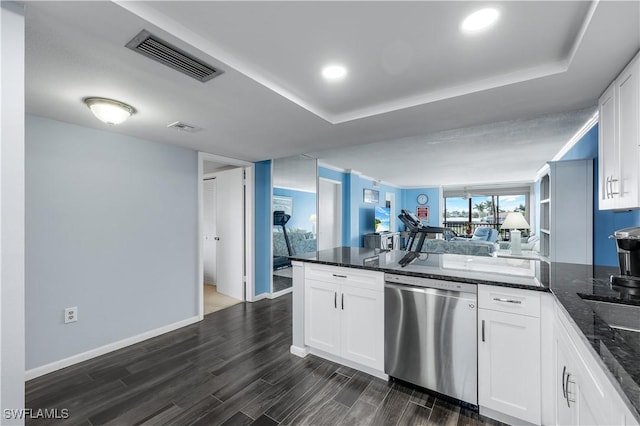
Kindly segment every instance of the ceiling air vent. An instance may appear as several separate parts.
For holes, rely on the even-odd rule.
[[[126,47],[150,58],[185,74],[201,82],[205,82],[223,73],[223,71],[216,69],[187,53],[175,47],[169,43],[157,37],[145,30],[143,30],[130,41],[126,45]]]
[[[178,121],[177,121],[166,126],[169,128],[173,128],[182,131],[191,133],[195,133],[200,131],[204,129],[182,122]]]

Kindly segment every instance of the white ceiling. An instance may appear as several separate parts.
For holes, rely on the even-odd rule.
[[[26,100],[29,113],[249,161],[326,151],[326,162],[372,174],[361,163],[385,157],[385,176],[373,172],[372,176],[400,185],[449,184],[513,180],[515,176],[506,164],[520,163],[520,171],[531,179],[541,164],[561,148],[589,112],[567,113],[594,107],[600,94],[640,47],[640,2],[632,2],[334,2],[27,2]],[[143,28],[226,72],[208,83],[201,83],[123,47]],[[119,127],[109,128],[92,117],[80,100],[88,96],[110,97],[132,104],[139,112]],[[461,35],[457,27],[466,14],[489,3],[501,10],[501,19],[491,31],[471,37]],[[340,61],[350,69],[346,80],[328,85],[319,78],[320,69],[327,61]],[[421,140],[420,151],[431,152],[430,170],[450,170],[451,164],[462,165],[457,176],[447,177],[445,172],[422,177],[415,170],[426,162],[414,155]],[[501,160],[497,166],[479,172],[467,167],[479,154],[460,157],[460,151],[470,154],[474,148]],[[179,120],[205,129],[199,133],[184,133],[165,126]],[[519,138],[511,141],[523,149],[505,150],[512,134]],[[378,142],[377,149],[353,147]],[[485,133],[484,138],[471,137],[478,131]],[[407,155],[416,157],[408,168]],[[467,131],[440,132],[470,127]]]

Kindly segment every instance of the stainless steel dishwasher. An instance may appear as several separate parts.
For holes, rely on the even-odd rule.
[[[385,371],[388,375],[458,399],[477,406],[477,285],[391,274],[385,274],[385,323],[384,327],[385,351]]]

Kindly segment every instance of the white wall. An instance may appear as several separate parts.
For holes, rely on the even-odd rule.
[[[0,122],[0,302],[0,407],[2,411],[0,415],[0,424],[24,424],[23,420],[8,419],[4,409],[20,409],[24,407],[25,348],[24,329],[25,310],[24,305],[25,273],[24,210],[24,9],[12,2],[3,1],[0,6],[1,49],[0,76],[1,83]]]
[[[190,150],[32,116],[26,116],[26,366],[28,370],[53,364],[60,366],[60,362],[86,352],[186,320],[193,320],[198,314],[197,153]],[[64,325],[63,320],[64,308],[78,306],[78,322]]]

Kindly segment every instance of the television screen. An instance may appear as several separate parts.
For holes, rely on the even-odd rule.
[[[375,229],[374,227],[376,233],[386,232],[390,232],[390,208],[383,207],[377,206],[375,209]]]

